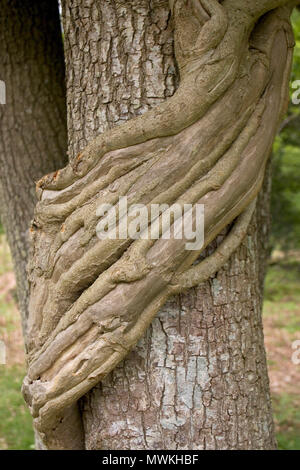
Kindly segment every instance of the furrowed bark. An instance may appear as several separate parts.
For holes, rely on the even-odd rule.
[[[67,163],[66,152],[67,139],[66,132],[66,118],[64,62],[58,6],[56,1],[0,0],[0,79],[6,83],[6,104],[0,106],[0,158],[1,166],[0,179],[1,219],[4,225],[12,254],[17,278],[19,305],[22,315],[23,328],[25,336],[28,313],[28,301],[29,289],[26,270],[28,255],[28,228],[33,217],[34,207],[36,203],[35,182],[45,174]]]
[[[93,135],[92,118],[97,109],[104,113],[112,109],[113,119],[108,119],[110,125],[134,114],[134,108],[117,109],[109,102],[92,104],[78,136],[79,120],[71,128],[71,162],[65,169],[43,178],[38,185],[39,200],[32,229],[34,253],[31,265],[30,333],[28,343],[30,367],[24,385],[24,393],[47,447],[65,446],[63,442],[55,442],[55,433],[66,410],[101,380],[103,384],[84,401],[88,409],[83,411],[87,448],[275,448],[261,322],[261,278],[257,230],[260,218],[257,214],[250,227],[254,201],[260,191],[271,146],[286,105],[293,42],[289,19],[290,7],[279,8],[260,18],[267,10],[290,2],[254,2],[252,7],[231,1],[178,2],[171,2],[175,32],[175,51],[180,74],[180,86],[173,96],[149,112],[102,134],[84,148],[86,137]],[[186,252],[185,240],[130,241],[98,241],[96,235],[96,208],[102,203],[115,203],[126,194],[130,203],[205,203],[206,213],[205,252]],[[145,16],[157,25],[145,4],[126,3],[90,2],[81,10],[76,2],[66,2],[64,6],[69,68],[69,113],[80,114],[78,103],[85,107],[93,83],[88,83],[81,102],[75,97],[82,84],[79,70],[71,66],[71,56],[82,63],[91,59],[98,47],[93,42],[101,33],[90,30],[89,17],[104,27],[103,14],[110,12],[110,24],[130,13],[133,19]],[[171,296],[212,277],[212,281],[168,304],[157,317],[158,312]],[[85,20],[78,51],[72,38],[79,17]],[[104,52],[114,66],[119,51],[108,42]],[[220,248],[207,247],[233,222]],[[122,365],[115,369],[146,332],[147,337]],[[220,270],[228,255],[242,245],[226,269]],[[126,76],[120,88],[126,92],[131,85]],[[152,105],[140,95],[137,105]],[[97,61],[88,63],[94,77]],[[159,25],[156,40],[162,39],[162,29]],[[105,80],[105,65],[99,76]],[[112,95],[112,104],[121,101]],[[159,18],[167,18],[162,8]],[[111,390],[121,402],[118,406]]]

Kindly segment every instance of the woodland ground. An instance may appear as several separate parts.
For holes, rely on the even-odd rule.
[[[291,253],[289,257],[281,259],[269,267],[266,283],[264,310],[264,323],[267,352],[277,438],[280,449],[295,450],[300,450],[300,397],[299,393],[300,375],[300,365],[294,365],[291,359],[293,341],[300,340],[300,257],[299,253]],[[9,250],[4,235],[0,235],[0,339],[5,342],[7,349],[7,362],[6,366],[0,365],[0,450],[6,449],[29,450],[34,448],[31,418],[21,395],[20,388],[25,370],[21,328],[15,298],[15,282]]]

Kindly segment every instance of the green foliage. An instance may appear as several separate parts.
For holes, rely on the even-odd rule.
[[[288,114],[283,124],[281,133],[277,138],[274,146],[273,167],[272,215],[273,220],[272,239],[272,245],[283,250],[294,248],[300,249],[300,105],[293,104],[291,98]],[[295,91],[292,87],[293,82],[300,79],[300,13],[298,10],[293,13],[293,24],[295,35],[296,43],[291,81],[291,87],[290,91],[291,97]]]
[[[295,398],[293,395],[284,394],[279,396],[273,396],[272,400],[273,404],[274,418],[276,426],[280,429],[276,436],[278,444],[278,448],[281,450],[300,450],[300,412],[298,404]]]
[[[32,424],[32,419],[20,391],[22,382],[25,372],[23,368],[18,366],[8,367],[0,365],[0,449],[19,450],[29,450],[34,448],[34,438]]]
[[[284,260],[269,267],[266,277],[265,286],[265,293],[264,298],[269,301],[278,302],[292,298],[300,303],[300,265],[297,259],[288,258],[288,260]]]
[[[292,18],[292,20],[294,32],[296,44],[294,55],[294,62],[292,74],[292,80],[295,80],[300,79],[300,11],[298,10],[294,10]]]
[[[298,338],[298,334],[300,327],[299,307],[300,303],[300,268],[299,261],[295,258],[287,258],[269,267],[266,278],[264,308],[263,312],[265,327],[268,325],[268,335],[272,332],[273,345],[269,344],[268,355],[268,366],[273,377],[273,381],[276,376],[276,370],[282,380],[282,370],[284,369],[288,376],[291,368],[296,367],[292,365],[290,359],[292,342]],[[278,447],[281,450],[300,450],[300,414],[297,375],[292,383],[281,384],[281,389],[272,392],[272,400]]]
[[[297,260],[289,259],[276,264],[269,267],[266,278],[265,286],[264,305],[264,317],[273,317],[273,326],[276,330],[280,329],[284,330],[292,335],[296,333],[300,330],[299,307],[300,303],[300,265]]]

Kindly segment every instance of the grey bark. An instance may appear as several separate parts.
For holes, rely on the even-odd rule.
[[[81,400],[82,414],[85,432],[85,445],[87,449],[272,449],[275,444],[261,317],[264,252],[268,229],[268,192],[265,188],[249,233],[242,246],[225,267],[215,277],[184,295],[173,298],[163,309],[153,323],[146,336],[129,356],[100,384]],[[67,75],[67,89],[69,152],[71,159],[100,131],[119,124],[149,109],[174,93],[178,82],[172,44],[173,35],[167,1],[105,0],[64,0],[63,5]]]
[[[4,225],[13,257],[18,287],[18,295],[24,330],[26,329],[28,298],[29,289],[26,271],[28,252],[28,231],[36,200],[35,191],[35,183],[42,175],[63,166],[67,159],[66,111],[65,94],[65,75],[61,28],[57,2],[53,0],[0,0],[0,79],[6,83],[6,105],[0,105],[0,161],[1,165],[0,182],[1,219]]]

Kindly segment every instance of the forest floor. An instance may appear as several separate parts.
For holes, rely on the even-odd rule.
[[[299,393],[300,375],[300,365],[293,364],[292,357],[294,351],[292,347],[293,342],[300,339],[300,257],[297,253],[286,259],[282,259],[273,264],[269,268],[266,280],[264,311],[264,326],[271,388],[275,421],[278,444],[280,449],[300,450],[300,397]],[[6,348],[7,361],[6,365],[0,365],[0,450],[6,449],[29,450],[34,448],[34,443],[31,418],[20,392],[21,383],[25,373],[23,343],[19,315],[15,298],[15,279],[9,251],[4,235],[0,235],[0,340],[4,341]]]

